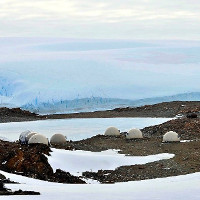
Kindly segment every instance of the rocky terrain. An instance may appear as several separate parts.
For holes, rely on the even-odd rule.
[[[29,177],[36,178],[41,180],[45,180],[53,182],[68,183],[85,183],[85,182],[67,172],[65,172],[59,169],[54,172],[53,171],[52,167],[49,165],[47,157],[44,155],[50,155],[50,149],[48,146],[41,144],[22,145],[16,142],[9,142],[1,141],[0,139],[0,169],[9,172],[14,173],[18,173]]]
[[[3,195],[40,195],[40,193],[39,192],[31,191],[21,191],[23,190],[14,191],[14,192],[7,188],[5,188],[3,182],[0,182],[0,196]]]
[[[40,195],[40,193],[39,192],[29,191],[21,191],[23,190],[14,191],[14,192],[4,186],[5,182],[7,184],[20,184],[15,182],[14,182],[9,179],[7,179],[4,175],[0,174],[0,195]]]
[[[142,131],[145,137],[144,139],[137,139],[127,140],[123,132],[120,136],[110,136],[98,135],[88,139],[74,142],[69,142],[66,146],[71,146],[71,148],[79,150],[94,151],[101,151],[109,149],[120,149],[120,153],[126,154],[127,156],[131,155],[136,156],[143,156],[162,153],[171,153],[175,154],[175,158],[150,163],[143,165],[124,166],[120,167],[115,170],[102,170],[100,169],[97,173],[93,172],[87,172],[83,173],[84,177],[96,179],[102,183],[108,183],[128,181],[139,180],[180,175],[197,172],[200,171],[200,118],[183,118],[181,119],[175,119],[159,125],[144,128]],[[182,142],[168,143],[162,143],[162,138],[163,134],[171,130],[176,131],[180,135]]]
[[[118,182],[140,180],[179,175],[200,172],[200,121],[199,116],[200,106],[200,102],[172,102],[134,108],[118,108],[111,111],[104,111],[100,112],[63,115],[63,118],[82,116],[89,117],[89,115],[95,117],[142,117],[173,117],[178,115],[183,117],[174,119],[159,125],[147,127],[141,130],[144,135],[144,139],[127,140],[124,132],[119,136],[109,136],[99,135],[80,141],[69,141],[64,145],[60,146],[58,145],[53,147],[71,150],[84,150],[96,152],[111,149],[120,149],[120,153],[136,156],[143,156],[162,153],[172,153],[176,155],[172,158],[142,165],[123,166],[119,167],[114,170],[100,170],[97,172],[84,172],[82,177],[78,177],[72,176],[69,172],[65,172],[59,169],[55,173],[49,164],[46,156],[52,151],[49,147],[42,145],[22,145],[17,142],[12,142],[0,141],[0,169],[8,172],[15,173],[43,180],[64,183],[85,183],[81,178],[91,178],[97,180],[102,183],[113,183]],[[49,119],[54,117],[58,119],[62,115],[38,116],[32,113],[18,109],[10,109],[0,108],[0,119],[5,122],[10,120],[23,121],[24,119],[31,120]],[[176,132],[180,135],[181,139],[186,141],[175,143],[162,143],[162,137],[164,133],[171,130]],[[1,181],[4,179],[0,177]]]
[[[21,110],[20,108],[15,108],[11,109],[7,108],[0,108],[0,123],[11,122],[28,121],[39,120],[54,119],[77,118],[103,118],[126,117],[161,117],[165,118],[166,117],[170,118],[174,117],[178,115],[186,115],[190,113],[196,113],[199,117],[200,113],[200,101],[176,101],[172,102],[165,102],[157,104],[151,105],[147,105],[139,107],[134,107],[118,108],[111,110],[104,111],[88,112],[65,114],[41,115],[37,115],[28,111]]]
[[[78,177],[72,175],[68,172],[63,171],[58,168],[55,173],[50,165],[49,165],[47,157],[44,155],[48,155],[51,151],[48,146],[42,144],[22,145],[17,142],[9,142],[0,140],[0,169],[7,172],[18,174],[47,181],[62,183],[84,184],[86,182]],[[30,191],[21,191],[21,190],[13,192],[3,186],[4,183],[14,183],[8,179],[4,176],[0,174],[0,195],[38,195],[38,192]]]
[[[34,113],[32,113],[28,111],[23,110],[19,108],[11,108],[13,109],[3,107],[1,108],[0,109],[0,123],[12,122],[29,121],[37,120],[42,119],[42,116],[39,116]]]
[[[190,101],[192,102],[186,101],[176,101],[172,102],[165,102],[152,105],[147,105],[139,107],[135,107],[117,108],[112,110],[102,111],[80,113],[68,114],[60,114],[43,116],[46,118],[51,119],[56,119],[62,118],[60,119],[67,118],[104,118],[125,117],[161,117],[166,118],[164,117],[170,118],[174,117],[177,115],[186,115],[189,113],[196,113],[200,116],[200,101]]]

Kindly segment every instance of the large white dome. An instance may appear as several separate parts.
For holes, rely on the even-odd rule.
[[[29,139],[28,144],[40,143],[43,144],[48,145],[48,139],[43,135],[40,134],[36,134],[34,135]]]
[[[55,134],[51,137],[50,142],[52,144],[62,144],[66,142],[66,137],[64,135],[60,134]]]
[[[177,133],[173,131],[168,131],[170,132],[165,133],[163,137],[163,142],[176,142],[180,141],[180,139]]]
[[[20,144],[21,143],[26,143],[26,136],[32,132],[28,130],[27,130],[23,132],[22,132],[19,137]]]
[[[33,135],[37,134],[38,133],[32,132],[31,132],[29,133],[25,136],[25,140],[27,144],[29,140]]]
[[[120,135],[120,133],[118,129],[114,127],[110,127],[106,129],[105,134],[106,135],[115,136]]]
[[[127,139],[141,138],[143,138],[143,136],[142,132],[138,129],[135,128],[130,130],[129,131],[126,136]]]

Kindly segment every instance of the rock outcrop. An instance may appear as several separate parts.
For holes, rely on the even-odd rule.
[[[44,155],[50,155],[51,150],[50,149],[47,145],[39,144],[23,145],[16,143],[1,141],[0,142],[0,169],[8,172],[15,173],[19,173],[20,175],[24,175],[30,177],[48,181],[66,183],[86,183],[83,181],[78,177],[76,177],[72,175],[68,172],[61,171],[59,170],[54,173],[52,168],[48,162],[48,158]]]

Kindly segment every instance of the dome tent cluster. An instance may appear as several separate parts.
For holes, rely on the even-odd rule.
[[[38,143],[47,145],[51,144],[52,145],[58,145],[65,144],[67,141],[67,137],[59,133],[55,134],[51,137],[50,142],[49,141],[44,135],[34,132],[28,130],[23,132],[22,132],[19,137],[19,142],[22,144],[36,144]],[[136,128],[132,128],[134,129],[130,129],[125,135],[127,140],[128,139],[142,139],[144,138],[143,134],[141,130]],[[178,134],[177,133],[173,131],[168,131],[170,132],[166,132],[163,136],[163,142],[180,142],[180,138]],[[120,130],[119,130],[115,127],[110,127],[108,128],[107,128],[104,134],[104,135],[109,136],[120,136]]]
[[[170,131],[166,132],[163,136],[163,142],[180,142],[180,138],[178,134],[176,132],[172,131]],[[134,129],[130,129],[126,134],[126,139],[141,139],[143,138],[143,134],[141,130],[136,128],[132,128]],[[111,136],[118,136],[120,135],[120,131],[115,127],[110,127],[108,128],[107,128],[104,134],[104,135]]]
[[[126,133],[126,138],[129,139],[143,138],[143,136],[142,132],[138,129],[134,128],[134,129],[129,130],[127,134]],[[104,135],[111,136],[118,136],[120,135],[120,131],[115,127],[110,127],[108,128],[107,128],[104,134]]]
[[[32,132],[28,130],[23,132],[22,132],[19,137],[19,142],[22,144],[42,144],[49,145],[49,142],[48,137],[47,139],[44,135],[34,132]],[[61,134],[55,134],[51,137],[50,142],[50,144],[62,144],[66,143],[67,140],[65,136]]]

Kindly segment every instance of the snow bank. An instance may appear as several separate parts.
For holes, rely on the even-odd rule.
[[[126,156],[122,154],[117,154],[119,153],[115,150],[109,150],[101,152],[95,152],[76,150],[78,151],[73,151],[57,149],[52,148],[51,156],[48,156],[48,159],[49,163],[55,171],[57,169],[61,169],[65,171],[67,171],[74,175],[81,175],[81,173],[87,171],[91,171],[96,172],[101,169],[106,170],[113,170],[118,167],[121,166],[127,165],[144,164],[164,159],[169,159],[175,156],[173,155],[175,154],[170,154],[166,153],[154,155],[146,156]]]
[[[47,182],[8,173],[1,171],[0,172],[4,175],[14,181],[22,183],[23,184],[6,184],[7,187],[13,190],[23,189],[24,190],[33,190],[41,192],[41,196],[5,196],[1,199],[8,200],[56,200],[54,199],[64,200],[68,199],[69,200],[103,200],[101,199],[111,200],[115,199],[116,200],[152,200],[156,199],[167,200],[171,199],[176,200],[189,200],[187,199],[196,200],[200,199],[199,187],[200,189],[200,173],[196,173],[192,174],[173,177],[152,179],[153,180],[136,181],[132,181],[124,183],[108,184],[95,184],[81,185],[75,184],[75,185],[55,183]]]

